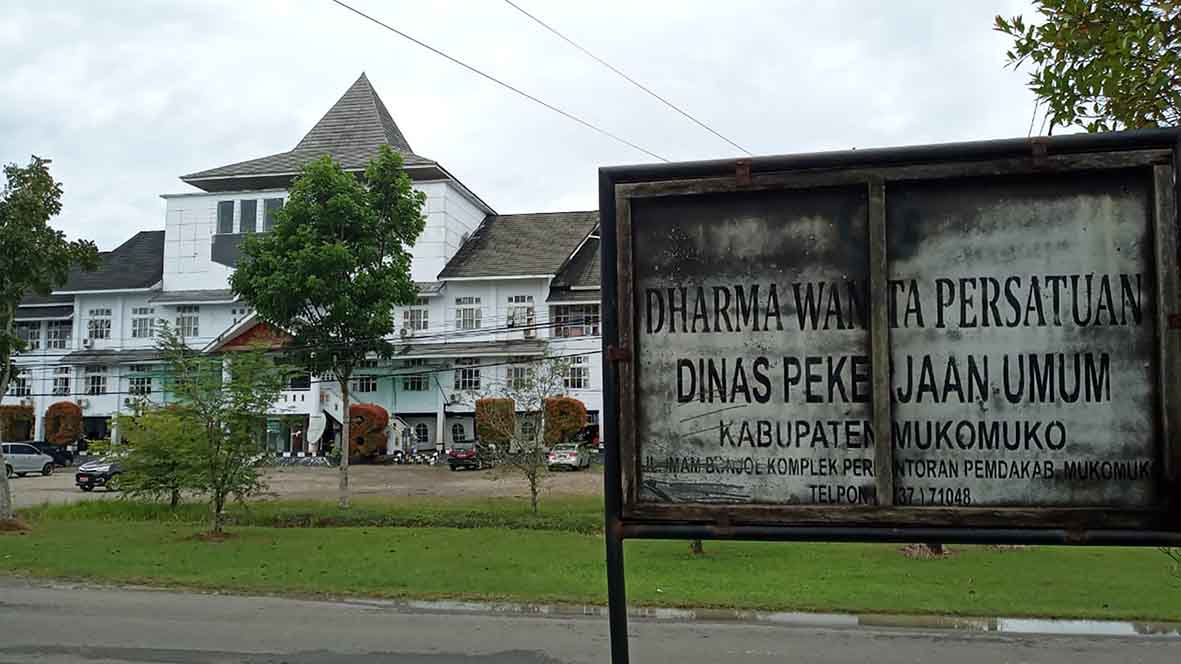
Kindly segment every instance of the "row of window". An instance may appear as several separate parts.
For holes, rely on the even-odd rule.
[[[200,336],[200,305],[177,305],[174,323],[178,335],[189,338]],[[155,307],[132,307],[131,338],[153,338],[156,334],[157,317]],[[97,340],[111,339],[112,315],[110,308],[93,308],[88,311],[87,322],[87,338]]]
[[[599,335],[599,310],[597,304],[581,305],[558,305],[553,307],[554,336],[561,338]],[[525,337],[535,337],[535,317],[531,295],[509,297],[507,328],[525,328]],[[479,297],[460,297],[456,299],[456,330],[480,330],[482,321]],[[154,306],[132,307],[131,338],[146,339],[155,337],[158,317]],[[112,310],[108,308],[93,308],[88,310],[87,325],[87,337],[94,340],[110,340],[112,332]],[[196,305],[178,305],[174,322],[178,334],[186,338],[200,337],[200,307]],[[50,321],[47,328],[46,347],[51,350],[69,349],[72,332],[72,321]],[[403,326],[410,331],[426,331],[429,326],[429,308],[425,299],[421,297],[414,306],[403,310]],[[16,334],[23,340],[28,351],[41,350],[41,323],[23,322],[16,325]],[[244,307],[232,310],[234,323],[248,316],[251,309]]]
[[[254,233],[258,231],[259,199],[244,199],[236,201],[232,200],[217,202],[217,234],[230,234],[235,233],[235,208],[238,212],[238,233]],[[274,215],[282,206],[283,198],[268,198],[262,200],[262,231],[269,231],[274,227]]]
[[[481,389],[481,360],[477,358],[462,358],[455,360],[454,389],[458,391],[477,391]],[[571,390],[588,389],[590,384],[590,368],[586,356],[572,357],[563,377],[565,388]],[[108,367],[95,365],[83,368],[83,392],[88,395],[108,394]],[[148,365],[131,365],[128,369],[128,392],[132,395],[150,395],[153,391],[153,379]],[[533,374],[533,368],[525,358],[521,364],[510,365],[508,371],[508,386],[513,390],[527,389]],[[52,395],[67,396],[71,394],[71,382],[72,372],[70,367],[56,367],[53,376]],[[424,392],[429,390],[429,373],[408,373],[400,376],[402,390],[408,392]],[[9,395],[19,397],[30,396],[31,390],[28,372],[20,372],[10,380]],[[378,377],[366,375],[357,377],[350,385],[353,393],[373,393],[378,391]],[[304,390],[310,388],[310,377],[304,373],[290,379],[289,389]],[[407,360],[407,368],[424,367],[424,359]]]
[[[82,368],[82,393],[89,395],[103,395],[108,393],[108,368],[99,364]],[[127,391],[132,395],[150,395],[153,391],[153,379],[148,365],[131,365],[128,369],[129,386]],[[55,367],[53,375],[52,396],[68,396],[72,394],[72,367]],[[31,395],[30,379],[27,372],[22,371],[11,379],[8,394],[12,396],[22,397]]]
[[[46,347],[51,350],[62,350],[69,349],[73,331],[72,321],[49,321],[47,326]],[[21,322],[15,324],[14,332],[24,343],[27,351],[41,350],[41,322]]]

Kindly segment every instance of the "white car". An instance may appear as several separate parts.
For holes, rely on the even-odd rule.
[[[566,468],[573,470],[588,468],[591,464],[590,452],[583,446],[575,444],[560,444],[553,447],[547,455],[547,464],[549,469]]]
[[[40,473],[47,476],[53,473],[54,463],[53,458],[48,455],[42,453],[33,446],[25,443],[4,443],[2,447],[5,463],[6,476],[10,478],[15,475],[24,476],[30,473]]]

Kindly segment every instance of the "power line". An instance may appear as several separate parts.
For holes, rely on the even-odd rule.
[[[753,156],[750,151],[725,136],[668,100],[632,78],[614,66],[604,60],[534,15],[522,8],[511,0],[504,0],[504,2],[545,29],[646,93],[725,142],[749,156]]]
[[[340,0],[331,0],[336,4],[464,68],[525,98],[603,135],[663,162],[668,162],[668,159],[593,124],[571,113],[546,102],[468,64],[397,29],[392,26],[361,11]]]
[[[355,374],[353,380],[364,377],[397,379],[401,377],[434,375],[454,372],[463,369],[479,370],[507,366],[524,366],[534,364],[541,364],[571,358],[601,355],[601,350],[586,351],[485,363],[436,368],[428,367],[410,367],[390,373],[370,374]],[[36,393],[3,395],[6,398],[57,397],[69,399],[110,396],[149,396],[129,390],[109,390],[96,394],[89,394],[82,391],[74,391],[70,394]],[[307,384],[334,384],[338,382],[336,378],[310,378]],[[151,378],[165,377],[176,378],[171,373],[145,372],[138,377]],[[508,382],[490,378],[490,382],[504,384]]]

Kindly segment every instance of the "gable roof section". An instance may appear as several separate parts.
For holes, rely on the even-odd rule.
[[[597,235],[592,233],[581,246],[555,279],[553,286],[581,289],[599,287],[600,281],[600,266],[599,239]]]
[[[566,261],[598,223],[598,211],[489,215],[458,250],[439,275],[440,279],[522,276],[531,275],[556,275],[561,271]]]
[[[387,144],[400,153],[406,167],[435,165],[433,161],[415,154],[366,76],[363,72],[358,79],[292,150],[263,157],[235,163],[182,176],[180,180],[208,191],[224,190],[226,186],[218,181],[267,176],[294,176],[308,162],[327,154],[340,163],[345,170],[362,170],[377,153],[380,145]]]
[[[55,290],[55,294],[83,291],[147,289],[162,281],[165,231],[153,231],[140,231],[114,250],[100,253],[98,269],[88,272],[76,268],[72,269],[66,284]]]

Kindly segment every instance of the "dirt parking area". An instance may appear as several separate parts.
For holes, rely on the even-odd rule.
[[[449,497],[466,498],[493,497],[528,497],[528,486],[524,479],[498,470],[451,472],[446,466],[407,465],[401,466],[376,466],[358,465],[350,468],[350,487],[355,498],[368,500],[413,497]],[[10,483],[17,508],[49,503],[55,504],[119,498],[120,493],[101,490],[85,493],[74,485],[72,468],[66,468],[46,477],[38,475],[12,479]],[[337,497],[338,473],[337,468],[288,466],[268,469],[266,473],[270,492],[267,498],[302,500],[333,500]],[[546,477],[546,495],[599,495],[602,491],[602,473],[596,469],[573,472],[554,472]]]

